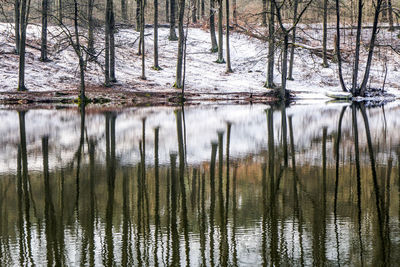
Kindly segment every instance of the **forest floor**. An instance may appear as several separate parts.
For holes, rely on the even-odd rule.
[[[231,58],[233,73],[226,73],[226,64],[216,64],[217,54],[210,52],[210,33],[206,30],[197,27],[189,28],[187,46],[187,61],[185,98],[189,104],[197,104],[207,102],[230,103],[268,103],[276,100],[274,92],[263,87],[266,75],[267,45],[265,41],[234,31],[230,36]],[[173,88],[176,66],[177,42],[168,40],[169,29],[163,28],[159,29],[159,64],[162,70],[157,71],[153,69],[153,28],[146,28],[146,80],[141,80],[141,58],[137,55],[139,35],[134,29],[120,28],[116,34],[116,74],[117,82],[110,88],[103,86],[104,78],[103,72],[104,58],[102,51],[104,33],[100,28],[96,33],[96,50],[100,55],[96,61],[88,63],[86,73],[87,97],[91,98],[94,103],[127,106],[150,105],[176,105],[179,101],[180,90]],[[65,37],[57,27],[49,27],[49,62],[40,62],[40,38],[41,28],[37,25],[30,25],[27,30],[26,81],[28,92],[16,92],[18,73],[18,56],[13,54],[14,42],[12,25],[3,23],[0,27],[0,79],[2,83],[0,90],[0,104],[71,103],[77,98],[79,82],[78,62],[75,53]],[[317,48],[321,46],[319,25],[301,25],[296,42],[303,47],[296,48],[293,81],[288,81],[288,89],[292,92],[294,100],[301,103],[324,102],[331,100],[325,95],[329,91],[340,91],[336,64],[332,62],[328,68],[322,68],[322,58],[310,48]],[[378,36],[378,44],[371,73],[370,87],[381,89],[385,80],[385,90],[396,98],[400,96],[400,55],[400,40],[396,33],[382,29]],[[347,29],[342,40],[342,46],[344,57],[344,74],[348,82],[351,77],[352,48],[355,30]],[[366,29],[362,39],[362,63],[366,61],[369,33]],[[278,49],[274,81],[279,85],[280,81],[280,54]],[[328,37],[332,47],[335,33],[332,27]],[[261,35],[267,30],[260,27],[256,32]],[[361,68],[360,77],[364,74]]]

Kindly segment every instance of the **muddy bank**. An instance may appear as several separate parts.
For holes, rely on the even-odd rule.
[[[148,106],[178,106],[182,104],[181,94],[179,90],[162,92],[163,91],[129,91],[121,88],[92,87],[87,88],[86,95],[89,101],[88,106],[96,106],[106,108],[118,108]],[[53,91],[32,92],[28,91],[20,92],[16,91],[8,92],[0,92],[0,104],[9,108],[30,108],[52,106],[65,106],[78,105],[78,100],[79,90],[57,90]],[[271,104],[279,101],[274,92],[269,90],[264,93],[247,93],[243,92],[221,93],[214,93],[210,92],[206,93],[195,93],[191,92],[185,93],[184,102],[185,105],[195,105],[211,103],[216,104],[245,104],[260,103]]]

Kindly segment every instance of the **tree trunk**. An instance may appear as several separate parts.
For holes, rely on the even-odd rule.
[[[167,6],[165,7],[166,13],[166,22],[169,23],[170,17],[170,6],[169,8],[170,3],[169,0],[166,0],[165,5]]]
[[[388,0],[388,7],[389,23],[389,31],[394,31],[394,28],[393,13],[392,0]]]
[[[363,2],[364,1],[360,0],[358,2],[358,20],[357,25],[356,44],[356,48],[355,53],[354,64],[352,82],[352,87],[351,89],[353,96],[358,96],[359,92],[358,87],[357,81],[358,82],[359,62],[360,52],[361,42],[360,44],[361,39],[362,23],[363,5]]]
[[[267,0],[262,0],[262,25],[265,26],[267,25]]]
[[[382,0],[382,8],[383,6],[381,13],[382,11],[382,20],[385,22],[389,21],[388,20],[388,9],[387,11],[388,5],[388,0]]]
[[[223,57],[223,24],[222,26],[223,20],[223,2],[222,0],[218,0],[218,6],[219,4],[218,11],[218,56],[217,63],[221,63],[219,64],[225,63],[225,61]]]
[[[289,72],[288,76],[288,80],[294,80],[293,77],[294,58],[295,47],[293,44],[295,44],[296,40],[296,33],[297,25],[296,27],[297,20],[298,4],[298,0],[294,0],[293,6],[294,4],[293,18],[293,22],[292,39],[292,43],[290,50]]]
[[[113,6],[113,0],[110,0],[110,46],[110,80],[111,82],[115,82],[117,81],[115,73],[115,36],[114,38],[115,30],[115,18]]]
[[[231,67],[230,47],[230,43],[229,39],[230,31],[229,27],[230,23],[230,16],[229,11],[230,13],[229,4],[229,0],[226,0],[226,59],[227,57],[226,72],[228,73],[232,73],[233,71]]]
[[[197,8],[198,10],[197,4],[197,0],[195,0],[193,1],[192,14],[192,21],[193,23],[197,23]]]
[[[143,0],[136,0],[136,31],[139,32],[140,32],[140,20],[141,22],[140,15],[141,14],[140,11],[141,1]]]
[[[26,31],[28,20],[27,16],[28,16],[27,11],[28,7],[27,4],[27,0],[21,0],[20,21],[20,25],[19,26],[21,33],[19,51],[19,74],[18,91],[24,91],[28,89],[25,86],[25,58],[26,36]]]
[[[59,24],[62,24],[63,22],[63,9],[62,0],[58,0],[58,16]]]
[[[382,4],[382,0],[377,0],[377,3],[375,8],[375,12],[373,26],[371,38],[369,46],[369,51],[366,68],[364,76],[363,81],[360,88],[360,94],[361,96],[365,96],[366,89],[367,83],[369,79],[370,69],[371,67],[375,44],[377,33],[378,28],[379,16],[381,9]]]
[[[160,70],[158,59],[158,0],[154,0],[154,62],[153,69],[156,70]]]
[[[201,20],[201,0],[194,0],[197,1],[197,19],[200,20]]]
[[[272,0],[270,0],[270,5],[269,26],[268,24],[269,31],[268,52],[267,74],[267,80],[265,84],[265,87],[270,88],[274,88],[274,84],[273,80],[274,74],[275,49],[275,8],[273,3]]]
[[[336,53],[338,65],[339,78],[341,87],[343,92],[348,92],[343,77],[342,66],[342,62],[340,46],[341,42],[340,33],[340,5],[339,0],[336,0],[336,16],[337,20],[336,25]]]
[[[20,0],[15,0],[14,5],[15,16],[14,16],[15,34],[15,51],[17,55],[19,54],[20,42]]]
[[[289,33],[286,31],[284,34],[284,39],[282,51],[282,64],[281,68],[282,68],[281,80],[280,97],[282,100],[286,99],[286,88],[287,80],[288,60],[288,47],[289,37]]]
[[[88,0],[88,48],[89,56],[92,60],[94,57],[95,52],[94,45],[94,23],[93,14],[94,4],[94,0]]]
[[[234,24],[237,25],[237,0],[233,0],[233,16]]]
[[[122,20],[126,23],[128,22],[127,7],[127,3],[126,1],[128,0],[121,0],[121,8]]]
[[[200,0],[201,2],[201,17],[204,18],[205,14],[205,0]]]
[[[178,40],[178,38],[175,31],[175,26],[176,22],[175,17],[175,9],[176,0],[170,0],[170,32],[169,39],[170,41],[174,41]]]
[[[78,57],[79,57],[80,77],[80,95],[79,100],[80,98],[80,103],[84,106],[86,101],[85,96],[85,82],[84,67],[85,69],[82,50],[80,45],[79,34],[78,16],[79,16],[78,8],[78,4],[77,0],[74,0],[74,24],[76,44],[75,45],[75,51]]]
[[[42,34],[40,50],[40,61],[44,62],[48,60],[47,55],[47,23],[48,5],[48,1],[46,0],[42,0]]]
[[[329,67],[328,61],[327,58],[327,28],[328,10],[328,0],[324,0],[323,5],[323,43],[323,67],[325,68]]]
[[[111,85],[110,82],[110,5],[111,0],[107,0],[106,4],[105,29],[105,86],[108,87]]]
[[[182,78],[183,56],[184,50],[183,52],[185,38],[183,25],[184,21],[185,4],[185,0],[179,0],[179,7],[178,28],[179,37],[178,42],[178,54],[177,61],[176,78],[175,87],[178,88],[182,88],[183,84],[182,82]]]
[[[215,1],[217,0],[210,0],[210,14],[209,18],[210,20],[210,25],[211,43],[211,52],[213,52],[213,53],[218,51],[218,46],[216,38],[215,27]]]
[[[145,41],[144,37],[145,21],[145,0],[141,0],[140,2],[141,6],[140,5],[141,15],[141,19],[140,23],[141,27],[140,33],[140,37],[141,43],[140,41],[141,47],[141,52],[142,66],[142,70],[141,79],[146,80],[145,69]]]

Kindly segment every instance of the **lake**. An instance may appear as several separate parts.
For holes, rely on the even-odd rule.
[[[111,110],[68,108],[60,109],[0,110],[0,266],[190,266],[374,266],[397,265],[400,260],[400,103],[395,102],[381,107],[367,107],[361,104],[325,104],[281,106],[251,105],[204,105],[181,108],[154,107]]]

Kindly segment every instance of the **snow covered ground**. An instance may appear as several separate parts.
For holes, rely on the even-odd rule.
[[[210,53],[210,33],[200,28],[190,28],[188,36],[187,76],[187,91],[197,93],[235,93],[239,92],[260,93],[267,91],[263,86],[266,75],[266,66],[267,44],[259,40],[234,32],[231,37],[231,56],[234,73],[228,75],[225,71],[225,64],[214,63],[218,55]],[[125,90],[136,91],[153,91],[172,92],[176,90],[172,87],[175,75],[177,43],[168,40],[168,29],[162,28],[159,32],[159,47],[161,71],[156,71],[151,68],[153,64],[153,29],[146,29],[146,71],[147,81],[140,80],[141,70],[141,60],[137,54],[138,34],[134,29],[119,29],[116,35],[116,73],[118,81],[117,86]],[[39,61],[40,51],[27,46],[26,63],[26,85],[30,91],[53,91],[59,89],[74,89],[78,87],[78,71],[77,59],[71,47],[64,49],[59,45],[60,41],[65,36],[59,35],[56,27],[49,27],[50,56],[51,62],[44,63]],[[326,91],[340,91],[338,80],[336,64],[330,64],[329,68],[321,68],[322,59],[299,47],[296,51],[294,74],[294,81],[288,81],[288,89],[297,93],[297,97],[305,101],[326,101]],[[0,92],[14,91],[17,87],[18,65],[18,57],[10,53],[13,48],[12,25],[2,23],[0,27],[0,79],[2,83]],[[386,81],[386,89],[390,93],[400,96],[399,54],[393,53],[383,55],[388,58],[388,71]],[[91,86],[101,86],[104,81],[101,64],[93,63],[89,63],[86,74],[87,84]],[[372,84],[377,87],[381,87],[385,74],[384,70],[385,66],[381,61],[375,61],[371,75]],[[27,34],[29,45],[40,47],[40,26],[29,25]],[[303,29],[299,35],[303,40],[307,37],[308,45],[318,45],[318,37],[321,33],[316,30]],[[96,36],[96,50],[101,52],[103,44],[103,32],[98,32]],[[396,33],[389,33],[384,29],[385,33],[380,33],[380,39],[398,40]],[[280,84],[280,60],[276,61],[275,82]],[[350,78],[351,63],[344,63],[344,74]],[[99,59],[100,63],[105,62],[102,54]],[[333,39],[333,32],[328,35]]]

